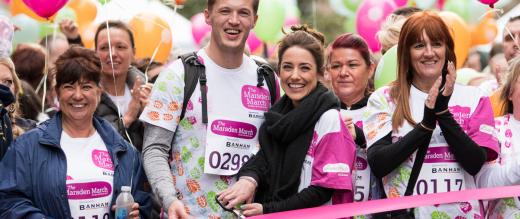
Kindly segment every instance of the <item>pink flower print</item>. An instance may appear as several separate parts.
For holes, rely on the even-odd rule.
[[[191,100],[189,100],[187,105],[186,110],[193,110],[193,104]]]
[[[467,218],[462,216],[459,216],[455,217],[455,219],[465,219]]]
[[[474,217],[474,219],[483,219],[483,217],[481,215],[477,214],[475,214]]]
[[[511,138],[512,137],[512,133],[511,129],[507,129],[505,133],[505,135],[507,138]]]
[[[465,214],[466,214],[472,210],[472,205],[468,202],[461,202],[460,204],[459,202],[459,207],[461,211]]]
[[[509,141],[506,141],[504,145],[505,145],[506,148],[510,148],[512,145],[513,144]]]
[[[193,116],[189,116],[191,117],[187,117],[188,122],[193,125],[197,122],[196,118]]]

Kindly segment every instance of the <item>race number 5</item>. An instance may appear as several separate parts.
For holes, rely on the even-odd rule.
[[[354,201],[358,202],[364,200],[364,193],[362,192],[364,188],[364,186],[356,186],[355,188],[355,192]]]

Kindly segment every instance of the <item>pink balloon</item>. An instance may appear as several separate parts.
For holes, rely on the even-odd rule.
[[[444,9],[445,1],[446,0],[438,0],[437,3],[436,7],[438,7],[436,8],[442,11]]]
[[[481,3],[489,5],[491,8],[494,8],[494,4],[499,1],[497,0],[479,0]]]
[[[256,35],[253,31],[250,31],[249,34],[247,41],[248,46],[251,53],[255,53],[257,49],[258,49],[262,46],[262,42]]]
[[[197,44],[200,44],[202,40],[211,30],[211,26],[209,25],[205,22],[205,18],[203,13],[199,13],[194,15],[191,19],[192,29],[192,34],[193,38]]]
[[[406,6],[406,5],[408,2],[408,0],[394,0],[394,4],[395,3],[397,7],[401,7]]]
[[[284,23],[284,27],[289,27],[295,25],[300,24],[299,18],[295,17],[286,17]]]
[[[377,52],[382,48],[376,37],[376,33],[380,30],[382,24],[385,20],[387,16],[391,14],[397,7],[393,0],[364,0],[360,5],[357,12],[356,17],[356,25],[357,33],[364,38],[367,42],[370,48],[373,52]]]
[[[23,0],[24,3],[33,11],[39,16],[44,18],[48,18],[55,14],[58,11],[66,4],[68,0]]]

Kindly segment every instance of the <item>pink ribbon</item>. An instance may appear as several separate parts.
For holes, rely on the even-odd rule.
[[[505,187],[500,187],[459,191],[411,196],[402,197],[369,201],[326,206],[297,210],[282,212],[251,217],[251,219],[264,219],[287,218],[310,219],[318,218],[322,219],[331,218],[342,218],[375,213],[401,209],[413,208],[423,206],[430,206],[438,204],[442,204],[458,202],[464,202],[472,200],[486,200],[503,198],[520,196],[520,186],[509,186]]]

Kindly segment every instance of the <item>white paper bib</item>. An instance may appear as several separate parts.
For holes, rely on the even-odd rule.
[[[208,93],[208,123],[204,164],[204,172],[209,174],[228,175],[232,175],[236,174],[242,165],[246,162],[259,150],[258,137],[258,132],[263,120],[257,119],[270,107],[270,97],[269,92],[266,88],[249,85],[242,85],[240,93],[214,94]],[[224,101],[229,104],[212,104]],[[242,101],[228,101],[238,99]]]

